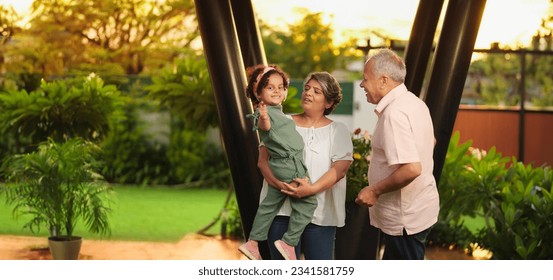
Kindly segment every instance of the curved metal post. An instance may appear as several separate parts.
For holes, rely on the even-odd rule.
[[[433,44],[439,18],[443,7],[444,0],[420,0],[414,22],[410,34],[408,44],[405,50],[405,60],[407,71],[406,79],[405,83],[407,88],[416,95],[419,96],[421,91],[430,55],[433,49]]]
[[[246,118],[246,114],[252,113],[251,105],[245,97],[244,91],[246,87],[245,70],[235,29],[229,1],[209,0],[195,0],[196,8],[204,50],[215,95],[224,145],[231,171],[237,200],[242,222],[243,229],[247,238],[251,229],[258,204],[259,194],[262,177],[257,167],[258,148],[259,140],[251,125]]]
[[[236,27],[239,42],[244,65],[247,67],[259,64],[267,64],[267,61],[261,36],[251,1],[249,0],[230,0],[234,20]]]
[[[243,63],[247,67],[253,66],[259,64],[267,65],[267,62],[262,40],[253,8],[252,4],[250,0],[230,0],[232,13],[240,47]],[[259,243],[259,248],[263,259],[270,259],[270,254],[268,244],[265,240]],[[256,190],[260,189],[261,184],[253,186]],[[254,165],[257,169],[257,161],[249,163]],[[253,224],[253,219],[247,223]],[[257,195],[256,200],[257,201],[259,197]],[[250,234],[246,234],[247,237]]]
[[[438,183],[439,181],[461,98],[464,85],[470,64],[473,50],[485,5],[487,0],[449,0],[443,26],[434,57],[431,77],[429,83],[425,100],[429,108],[433,121],[437,142],[434,154],[434,175]]]

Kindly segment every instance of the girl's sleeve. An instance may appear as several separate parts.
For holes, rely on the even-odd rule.
[[[256,107],[253,114],[247,114],[246,116],[247,118],[251,118],[253,121],[253,126],[252,131],[255,131],[259,129],[258,127],[259,117],[259,111]]]
[[[335,122],[334,130],[331,134],[332,139],[331,150],[331,158],[333,162],[340,160],[346,160],[353,161],[352,154],[353,150],[353,146],[351,138],[351,133],[343,123]]]

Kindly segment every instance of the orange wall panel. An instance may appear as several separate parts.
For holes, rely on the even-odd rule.
[[[553,167],[553,114],[546,114],[538,112],[527,112],[525,118],[525,146],[524,163],[531,163],[535,166],[546,164]]]
[[[518,112],[512,111],[499,111],[477,110],[465,110],[459,109],[453,131],[460,131],[460,144],[472,138],[473,143],[473,147],[485,150],[488,150],[495,145],[497,151],[502,153],[505,156],[516,156],[518,159],[519,141],[519,116]]]

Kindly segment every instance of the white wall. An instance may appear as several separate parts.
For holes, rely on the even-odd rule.
[[[331,114],[329,116],[332,120],[344,123],[348,127],[349,131],[353,132],[356,128],[361,128],[363,133],[366,129],[371,134],[372,134],[376,125],[377,120],[377,116],[374,112],[376,105],[371,104],[366,101],[365,93],[360,87],[360,81],[353,81],[353,111],[352,115]]]
[[[374,111],[376,105],[368,103],[366,99],[365,93],[361,87],[360,89],[360,81],[353,81],[354,89],[353,120],[352,124],[354,128],[361,128],[362,131],[368,130],[371,135],[374,131],[377,121],[377,117]]]

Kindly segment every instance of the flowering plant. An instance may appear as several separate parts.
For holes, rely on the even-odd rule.
[[[367,174],[370,161],[371,143],[370,134],[366,130],[362,135],[359,127],[352,133],[353,153],[353,161],[348,170],[346,180],[347,180],[346,199],[347,202],[354,202],[360,190],[368,185],[368,178]]]

